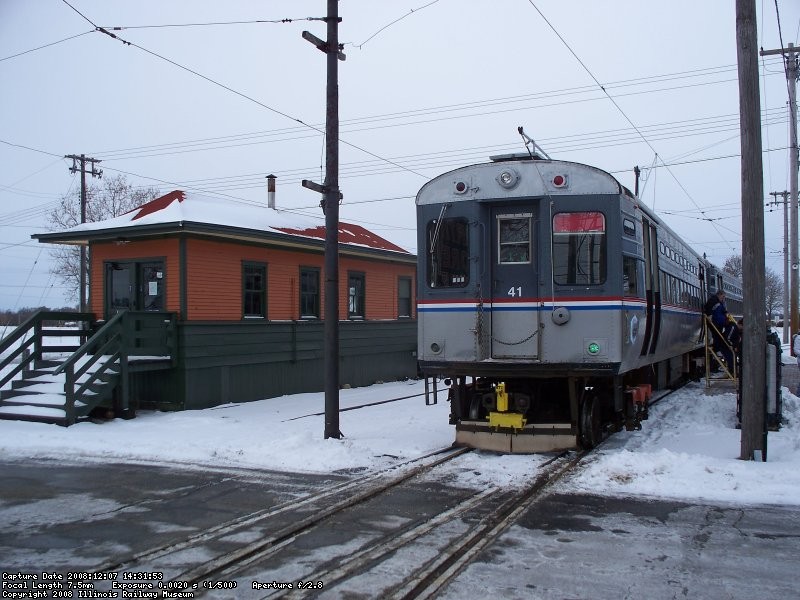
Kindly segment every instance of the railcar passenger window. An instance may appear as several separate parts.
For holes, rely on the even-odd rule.
[[[639,282],[639,274],[643,271],[640,267],[641,261],[629,256],[623,256],[623,296],[641,297]]]
[[[570,212],[553,215],[553,278],[556,283],[562,285],[595,285],[604,283],[606,279],[607,261],[607,245],[605,219],[604,214],[597,212]]]
[[[460,218],[434,220],[429,223],[427,229],[427,280],[430,288],[465,287],[469,281],[469,248],[468,223],[466,219]]]
[[[498,217],[498,262],[504,264],[525,264],[531,262],[530,255],[531,240],[530,229],[530,218],[526,216],[519,217]]]
[[[624,233],[630,236],[635,236],[636,230],[634,221],[630,219],[626,218],[623,221],[623,229]]]

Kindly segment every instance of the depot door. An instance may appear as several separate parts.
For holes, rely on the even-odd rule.
[[[164,263],[160,261],[152,261],[142,262],[133,261],[129,262],[114,262],[106,263],[105,294],[105,313],[107,318],[124,310],[143,311],[160,311],[165,309],[165,278]]]
[[[538,292],[534,236],[533,206],[515,208],[494,208],[492,223],[492,301],[491,344],[492,358],[538,357],[539,313],[536,298]]]

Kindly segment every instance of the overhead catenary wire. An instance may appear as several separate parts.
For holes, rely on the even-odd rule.
[[[760,55],[761,65],[761,71],[760,76],[762,80],[761,87],[761,92],[763,95],[763,106],[768,107],[767,93],[766,76],[767,68],[764,55]],[[774,188],[771,184],[772,178],[771,160],[767,160],[767,178],[769,182],[768,187],[772,189]],[[764,40],[764,35],[765,19],[762,18],[761,23],[761,33],[760,38]],[[769,128],[766,128],[765,133],[767,147],[770,147]],[[764,12],[764,1],[762,0],[761,13],[763,16]],[[768,116],[768,109],[764,109],[764,115]]]
[[[18,53],[0,58],[0,62],[16,58],[27,54],[63,43],[94,32],[94,30],[90,30],[70,36],[66,38],[23,51]]]
[[[371,166],[365,166],[363,170],[353,169],[348,176],[354,177],[368,175],[378,175],[393,171],[385,169],[380,169],[373,165]],[[228,186],[218,186],[223,191],[227,190],[232,191],[236,189],[244,189],[256,187],[256,181],[248,182],[244,181],[237,184],[232,184]],[[434,163],[426,160],[426,165],[431,167],[435,166],[453,164],[457,161],[459,156],[464,156],[463,152],[460,154],[453,154],[449,161],[442,161]],[[683,73],[688,73],[688,75],[677,74],[677,76],[684,77],[696,77],[708,72],[714,68],[704,69]],[[635,81],[667,80],[666,76],[653,76],[636,80],[626,80],[630,82]],[[568,151],[576,148],[580,149],[580,146],[564,146],[564,149]],[[630,140],[624,140],[621,138],[616,142],[621,143],[634,143]],[[604,89],[611,89],[614,84],[605,84]],[[362,122],[371,117],[363,117],[358,120]],[[608,144],[601,146],[593,146],[594,147],[608,147]],[[263,178],[263,174],[259,174],[259,179]],[[205,185],[206,190],[211,186]],[[481,150],[474,150],[475,154]],[[723,70],[729,67],[724,65]],[[301,128],[293,128],[298,131]],[[85,18],[81,13],[77,13]],[[591,146],[585,145],[584,148]],[[683,164],[689,164],[688,161]],[[668,166],[665,162],[664,166]],[[261,182],[259,181],[259,188]]]
[[[231,21],[202,22],[194,23],[158,24],[120,26],[105,26],[101,28],[110,31],[119,31],[140,29],[179,28],[186,28],[216,26],[244,25],[257,24],[287,24],[302,21],[324,21],[324,17],[297,17],[293,18],[269,19],[262,19]]]
[[[260,202],[246,200],[223,192],[259,187],[263,185],[263,173],[252,174],[256,183],[244,185],[232,184],[226,187],[209,185],[209,181],[220,179],[234,179],[240,176],[182,181],[166,180],[107,166],[107,170],[138,178],[172,186],[178,189],[184,189],[219,197],[223,197],[234,201],[252,205],[260,205]],[[37,216],[43,216],[58,205],[59,201],[50,203],[0,216],[0,225],[6,225],[23,222]],[[645,170],[655,170],[669,166],[679,166],[741,157],[738,153],[729,154],[686,161],[677,161],[645,168]],[[412,198],[415,196],[401,196],[382,199],[369,199],[361,201],[347,201],[348,205]],[[435,163],[438,168],[448,164],[458,165],[463,163],[461,157],[452,157],[444,161],[440,160]],[[294,171],[295,175],[293,180],[284,178],[293,171],[278,172],[285,182],[299,182],[303,177],[301,171]],[[787,147],[764,149],[765,153],[787,150]],[[627,173],[630,169],[618,169],[609,171],[613,174]],[[363,176],[364,172],[356,172],[353,176]],[[70,185],[74,185],[75,177]]]
[[[29,271],[26,279],[21,289],[17,300],[12,310],[15,311],[19,308],[22,298],[29,283],[34,270],[38,264],[39,259],[44,249],[43,245],[39,250],[35,259]]]
[[[439,2],[441,0],[433,0],[420,7],[410,9],[410,11],[400,17],[395,19],[386,25],[382,27],[359,44],[352,43],[348,44],[360,49],[365,45],[384,31],[400,21],[403,20],[411,15]]]
[[[61,0],[95,27],[97,31],[119,41],[124,44],[138,49],[219,87],[243,98],[276,114],[317,132],[323,135],[324,129],[317,127],[289,114],[264,103],[248,95],[188,67],[135,43],[124,39],[97,25],[76,9],[66,0]],[[374,153],[361,146],[340,138],[341,143],[378,159],[386,161],[423,178],[427,178],[425,175],[404,167]]]
[[[783,40],[782,29],[778,0],[774,0],[778,32],[779,36],[780,48],[785,48]],[[787,93],[790,98],[792,95],[790,88],[790,77],[788,61],[789,61],[789,57],[785,53],[782,57],[784,68],[784,72],[786,80]]]
[[[642,139],[653,152],[656,156],[658,154],[657,150],[643,133],[639,129],[633,121],[600,82],[593,73],[567,42],[564,38],[536,5],[533,0],[528,0],[529,4],[533,7],[545,22],[591,78],[604,93],[624,119],[635,129]],[[667,171],[676,183],[702,214],[704,214],[703,210],[670,168],[666,167]],[[711,222],[712,227],[722,236],[716,223]],[[735,247],[731,246],[731,249],[735,251]]]
[[[103,155],[106,159],[142,156],[157,156],[187,151],[245,146],[267,141],[278,142],[313,137],[301,133],[307,129],[303,127],[295,127],[208,138],[114,150],[93,150],[92,154]],[[471,118],[476,116],[493,115],[525,109],[529,110],[553,106],[553,104],[537,105],[481,112],[413,120],[417,116],[434,115],[443,112],[459,110],[470,105],[465,104],[447,108],[437,107],[370,117],[362,117],[341,121],[342,129],[348,133],[370,131],[383,128],[414,125],[422,125],[456,119]],[[567,102],[559,100],[558,105],[602,100],[604,96],[586,99],[574,98]],[[662,91],[674,91],[675,87],[670,87],[636,93],[654,93]],[[559,96],[565,93],[562,89],[551,93]],[[410,120],[398,121],[402,115],[408,116]],[[361,127],[356,126],[370,122],[373,126]],[[694,85],[708,85],[718,82],[712,82]],[[485,106],[494,106],[488,100]],[[470,106],[478,106],[474,103]]]

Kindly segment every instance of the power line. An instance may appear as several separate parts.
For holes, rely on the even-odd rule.
[[[39,153],[60,158],[61,160],[64,156],[23,145],[10,142],[0,139],[0,143],[2,143],[14,147],[20,148]]]
[[[0,62],[8,60],[22,56],[26,54],[30,53],[46,48],[71,40],[82,36],[94,32],[94,30],[90,30],[82,33],[71,36],[60,40],[27,50],[15,54],[0,58]]]
[[[787,93],[791,99],[792,95],[789,82],[791,78],[790,76],[788,63],[789,57],[785,55],[782,55],[782,60],[784,67],[784,72],[786,79]],[[785,48],[783,41],[780,14],[777,0],[774,0],[777,24],[780,44],[780,48]]]
[[[92,153],[105,155],[106,159],[157,156],[204,150],[260,144],[307,138],[309,136],[297,135],[306,128],[285,128],[277,130],[254,132],[146,146],[115,150],[97,150]],[[541,104],[490,111],[474,112],[454,116],[396,122],[402,117],[406,116],[410,118],[505,104],[511,102],[523,101],[516,99],[496,99],[442,107],[436,107],[369,117],[362,117],[342,121],[342,128],[350,133],[376,130],[382,128],[415,125],[421,125],[455,119],[471,118],[476,116],[543,108],[553,104]],[[560,100],[557,105],[595,101],[602,99],[601,98],[574,98],[567,102]],[[673,91],[677,88],[673,87],[622,94],[618,97],[664,91]],[[393,124],[356,128],[357,124],[391,122]],[[557,90],[548,94],[557,96],[568,95],[565,90]],[[720,82],[716,81],[689,86],[712,85]],[[523,98],[543,97],[543,93]],[[736,81],[732,79],[723,82]]]
[[[324,130],[307,123],[303,120],[285,113],[233,88],[200,73],[175,61],[148,49],[140,45],[126,40],[101,27],[95,26],[97,31],[119,41],[125,45],[132,46],[194,75],[204,80],[258,105],[272,112],[324,135]],[[343,140],[339,140],[344,144],[378,159],[391,163],[391,161],[353,143]],[[93,25],[94,23],[73,7],[65,0],[61,0]],[[425,176],[401,165],[394,165],[421,177]]]
[[[61,0],[68,6],[85,20],[91,24],[97,31],[98,27],[93,21],[92,21],[77,9],[73,6],[66,0]]]
[[[585,63],[579,57],[554,26],[550,22],[532,0],[528,1],[573,56],[596,84],[604,93],[627,122],[630,124],[657,157],[658,153],[650,141],[643,134],[632,120],[595,76]],[[703,211],[682,183],[674,174],[669,167],[666,167],[668,172],[687,197],[691,200],[703,215]],[[717,225],[712,221],[711,225],[717,230]]]
[[[318,133],[323,133],[320,128],[272,107],[230,87],[159,54],[149,50],[137,44],[122,39],[103,28],[98,27],[97,30],[110,36],[126,44],[137,48],[205,80],[226,90],[261,106]],[[376,154],[352,143],[342,140],[343,143],[374,157],[379,160],[389,163],[400,169],[422,177],[426,176],[405,165],[396,163],[385,157]],[[87,17],[78,11],[76,12],[93,24]],[[649,144],[646,138],[637,130],[643,140]],[[608,93],[602,85],[600,86],[610,99]],[[628,119],[632,126],[636,129],[635,125]],[[70,6],[67,0],[62,0]]]
[[[214,22],[167,24],[140,25],[136,26],[107,26],[101,28],[110,31],[118,31],[138,29],[171,28],[182,28],[195,27],[218,26],[240,25],[257,24],[286,24],[293,23],[297,21],[324,21],[323,17],[302,17],[298,18],[288,18],[265,20],[228,21]]]
[[[395,19],[371,35],[364,41],[360,44],[349,43],[349,44],[360,49],[368,42],[393,25],[413,14],[439,2],[439,0],[434,0],[426,4],[417,8],[413,8],[407,13],[400,17]]]
[[[657,134],[654,139],[674,139],[688,135],[699,135],[719,131],[738,131],[738,115],[730,114],[683,121],[676,121],[652,124],[641,127],[642,131],[649,131],[650,135]],[[554,149],[563,151],[576,149],[575,141],[583,141],[576,148],[597,147],[599,141],[615,141],[632,143],[640,138],[630,137],[637,134],[632,130],[615,129],[560,136],[556,138],[546,138],[541,141]],[[167,155],[195,151],[207,151],[215,149],[243,146],[249,143],[226,146],[215,146],[181,151],[118,155],[106,160],[120,160],[126,158],[138,158]],[[770,119],[763,122],[764,127],[785,122],[785,107],[774,113]],[[474,151],[495,152],[515,147],[509,144],[498,144],[488,146],[476,147]],[[312,167],[300,170],[307,175]],[[395,162],[408,156],[391,158]],[[260,172],[251,176],[264,177]],[[94,154],[109,155],[106,153],[98,152]],[[267,142],[251,142],[254,144]],[[693,153],[701,151],[696,149]],[[406,167],[411,166],[405,163]]]

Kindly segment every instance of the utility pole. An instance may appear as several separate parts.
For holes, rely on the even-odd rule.
[[[95,168],[96,164],[103,161],[87,157],[83,154],[79,155],[66,155],[65,158],[72,159],[73,163],[69,170],[72,173],[81,172],[80,220],[81,225],[86,222],[86,162],[90,163],[92,169],[88,172],[94,177],[102,177],[102,171]],[[80,251],[80,280],[79,303],[79,312],[86,312],[87,306],[86,290],[87,276],[87,247],[81,244]],[[80,162],[80,167],[76,166]]]
[[[800,265],[798,258],[798,139],[797,124],[796,83],[798,79],[798,48],[789,43],[787,48],[761,51],[761,56],[780,54],[784,56],[789,100],[790,124],[790,139],[789,148],[790,170],[790,188],[789,192],[791,196],[790,209],[790,261],[791,265],[790,284],[790,310],[791,332],[796,334],[800,329],[800,312],[798,308],[798,280]],[[783,320],[786,321],[786,313]]]
[[[326,114],[326,169],[325,180],[322,186],[307,180],[302,181],[303,186],[323,194],[321,204],[325,217],[326,229],[324,267],[325,279],[324,323],[325,381],[325,423],[324,438],[343,438],[339,425],[339,278],[338,243],[339,202],[341,198],[338,182],[339,156],[338,73],[338,60],[346,60],[338,41],[338,0],[327,0],[327,43],[306,31],[301,36],[327,55]]]
[[[765,272],[762,144],[761,135],[756,9],[756,0],[736,0],[736,29],[740,114],[742,209],[744,308],[744,327],[742,361],[741,404],[741,439],[740,458],[744,460],[766,460],[766,430],[765,426],[766,384]]]
[[[789,266],[788,259],[789,255],[788,248],[789,241],[788,228],[788,202],[787,198],[789,194],[788,190],[783,192],[772,192],[770,193],[776,200],[770,204],[778,205],[777,196],[782,196],[783,200],[784,230],[783,264],[784,270],[783,279],[784,283],[783,298],[783,343],[789,343],[789,338],[788,332],[790,326],[788,313],[790,308],[789,291]]]

